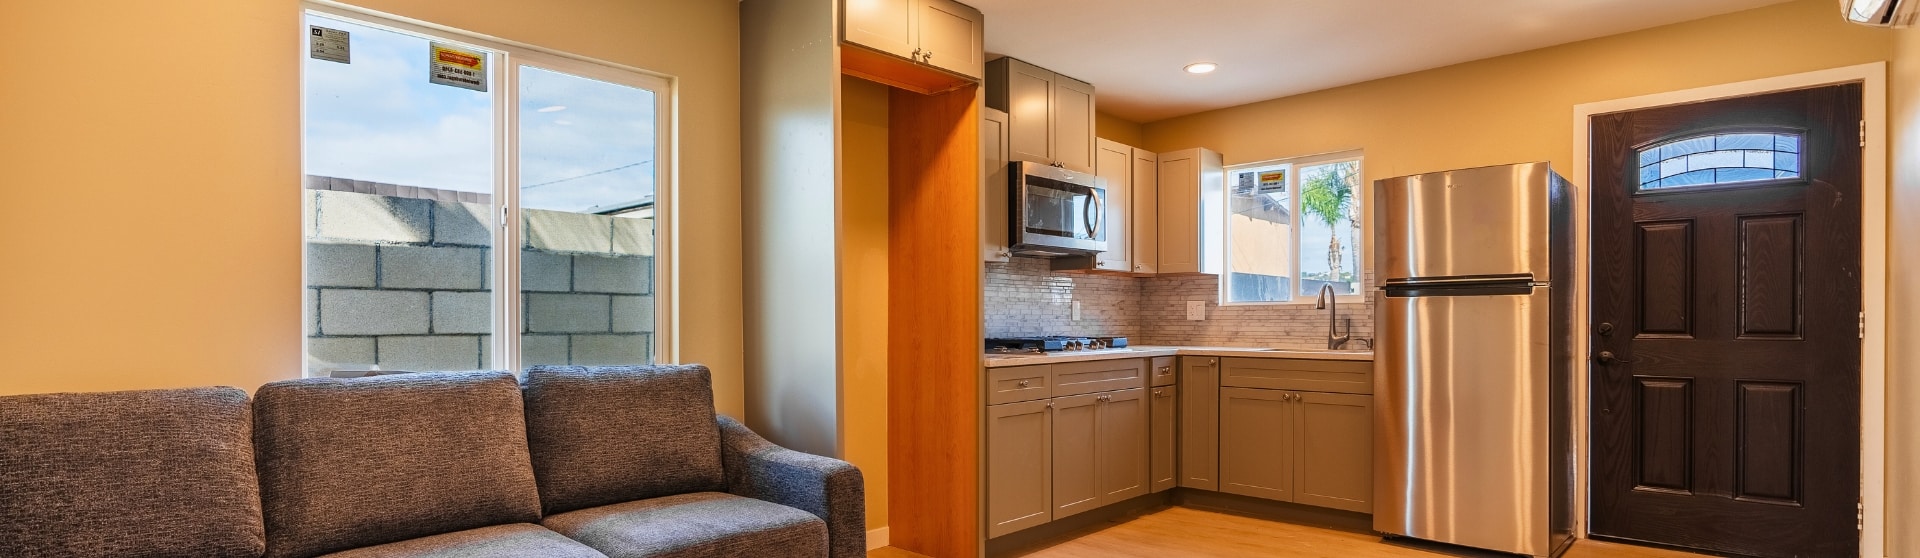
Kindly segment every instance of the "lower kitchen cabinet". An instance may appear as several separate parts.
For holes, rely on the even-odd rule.
[[[1049,400],[1039,400],[988,406],[988,537],[994,537],[1046,523],[1052,519],[1051,437],[1053,433],[1052,415],[1049,411]]]
[[[1098,507],[1101,500],[1097,472],[1097,441],[1099,434],[1097,393],[1063,397],[1057,397],[1052,400],[1053,428],[1050,451],[1052,458],[1052,519],[1060,519]]]
[[[1181,357],[1180,361],[1179,448],[1179,486],[1208,490],[1218,490],[1219,422],[1219,359],[1210,357]]]
[[[1220,476],[1219,491],[1282,501],[1293,501],[1294,469],[1298,449],[1295,438],[1298,422],[1292,399],[1296,394],[1284,391],[1241,388],[1222,388],[1220,398]]]
[[[1098,436],[1095,443],[1097,480],[1102,505],[1119,502],[1149,493],[1150,477],[1149,432],[1150,401],[1144,388],[1135,388],[1100,394],[1096,412]]]
[[[1363,395],[1228,387],[1220,390],[1220,491],[1296,503],[1371,514],[1371,396]]]
[[[1156,493],[1174,488],[1178,483],[1178,416],[1179,388],[1175,385],[1167,385],[1150,389],[1149,413],[1150,473],[1149,490]]]
[[[1372,511],[1372,396],[1314,392],[1299,392],[1296,400],[1299,456],[1296,467],[1295,503],[1367,513]]]

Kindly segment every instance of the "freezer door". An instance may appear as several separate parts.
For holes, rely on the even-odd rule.
[[[1535,281],[1553,281],[1549,268],[1549,202],[1564,195],[1564,180],[1557,179],[1546,162],[1457,170],[1376,181],[1374,196],[1376,239],[1381,276],[1388,283],[1439,277],[1529,277]]]
[[[1375,485],[1374,529],[1381,532],[1506,552],[1545,557],[1550,552],[1550,482],[1552,474],[1549,441],[1550,299],[1548,287],[1519,288],[1517,294],[1457,296],[1380,296],[1380,340],[1375,353]]]

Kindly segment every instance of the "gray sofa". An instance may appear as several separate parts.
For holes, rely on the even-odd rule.
[[[277,382],[261,387],[252,399],[236,388],[212,388],[0,397],[0,557],[445,558],[519,557],[591,558],[761,556],[850,558],[865,555],[863,484],[859,470],[842,461],[785,450],[714,411],[709,372],[700,366],[538,367],[520,383],[507,372],[436,373]]]

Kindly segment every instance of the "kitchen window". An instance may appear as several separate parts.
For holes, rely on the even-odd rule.
[[[515,369],[542,364],[645,364],[661,361],[668,320],[658,309],[669,299],[664,236],[671,182],[670,87],[667,79],[637,71],[334,8],[308,5],[303,30],[311,48],[303,60],[305,365],[309,376],[352,375],[361,372]]]
[[[1287,303],[1299,298],[1315,298],[1323,287],[1330,287],[1338,297],[1359,296],[1366,271],[1360,253],[1363,230],[1360,209],[1362,201],[1362,158],[1358,152],[1344,153],[1232,166],[1227,168],[1227,193],[1225,237],[1226,268],[1220,279],[1222,304]]]

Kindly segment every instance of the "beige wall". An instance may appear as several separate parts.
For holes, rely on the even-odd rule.
[[[1920,478],[1913,473],[1920,470],[1920,404],[1920,378],[1915,375],[1920,368],[1920,333],[1920,221],[1914,218],[1920,215],[1920,27],[1895,32],[1894,57],[1890,72],[1889,134],[1891,138],[1891,185],[1889,215],[1889,285],[1888,402],[1889,426],[1887,499],[1889,503],[1888,556],[1920,556],[1920,511]]]
[[[1144,129],[1141,124],[1102,112],[1096,112],[1096,136],[1130,146],[1140,147],[1144,141]]]
[[[844,458],[861,469],[866,483],[867,525],[870,530],[888,525],[888,379],[889,207],[889,87],[854,77],[842,77],[842,92],[841,275],[842,418]]]
[[[7,357],[0,393],[108,390],[220,384],[251,388],[268,381],[298,377],[301,370],[299,61],[303,53],[299,4],[290,0],[182,0],[174,2],[89,2],[0,2],[0,168],[7,169],[0,202],[0,353]],[[536,3],[507,0],[363,0],[361,7],[675,76],[679,87],[681,361],[710,364],[721,411],[742,414],[739,66],[737,2],[726,0],[552,0]],[[170,29],[163,48],[141,52],[131,42],[157,29]]]

